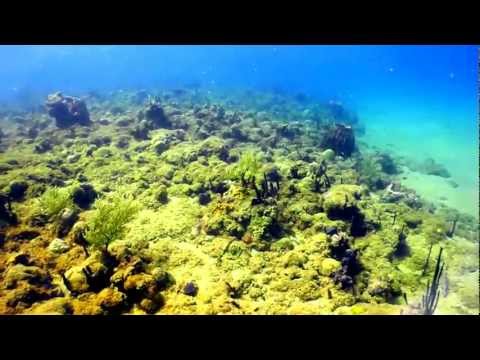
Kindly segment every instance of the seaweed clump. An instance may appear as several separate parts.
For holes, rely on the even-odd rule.
[[[236,180],[240,180],[243,187],[247,187],[255,183],[256,177],[262,167],[262,156],[252,150],[250,150],[243,153],[239,161],[230,172],[230,177]]]
[[[131,198],[125,197],[117,194],[97,201],[94,206],[94,214],[89,218],[87,228],[85,234],[85,238],[88,243],[94,247],[106,251],[109,244],[113,241],[118,239],[124,234],[125,226],[135,215],[138,210],[138,207]]]
[[[62,211],[65,209],[73,206],[72,195],[70,189],[66,188],[51,187],[45,191],[39,199],[38,202],[41,213],[45,214],[48,218],[53,220],[58,219]]]

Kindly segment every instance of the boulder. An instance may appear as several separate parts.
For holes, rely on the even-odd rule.
[[[114,288],[109,287],[102,290],[98,293],[97,297],[96,302],[103,310],[109,314],[117,314],[121,312],[127,303],[127,298],[125,294]]]
[[[13,200],[21,200],[24,196],[28,188],[28,183],[27,183],[23,181],[12,181],[9,186],[8,196]]]
[[[144,113],[146,119],[149,123],[151,129],[166,128],[171,128],[172,124],[165,114],[163,108],[158,103],[154,102],[147,107]]]
[[[46,282],[48,279],[48,275],[45,271],[40,268],[36,266],[28,266],[21,264],[15,264],[8,269],[5,274],[4,281],[6,288],[13,288],[17,286],[18,282],[22,281],[26,281],[31,284],[38,283]]]
[[[82,209],[88,209],[93,202],[94,202],[98,195],[94,188],[91,184],[85,183],[80,185],[74,189],[72,194],[73,202]]]
[[[330,219],[335,220],[341,219],[342,220],[351,220],[352,216],[358,212],[357,203],[361,196],[361,187],[356,185],[349,185],[341,184],[332,186],[329,191],[325,195],[323,205],[325,211]]]
[[[83,293],[89,291],[89,285],[87,277],[84,271],[82,266],[74,266],[65,272],[64,276],[64,280],[68,289],[73,292],[78,293]]]
[[[328,149],[332,149],[335,153],[340,155],[344,157],[350,157],[355,149],[355,138],[353,130],[351,126],[340,124],[336,124],[332,127],[329,127],[323,137],[321,142],[321,146]]]
[[[4,227],[8,225],[13,225],[17,223],[17,219],[16,215],[12,212],[11,206],[10,199],[8,195],[0,192],[0,228]]]
[[[65,252],[69,250],[71,248],[70,247],[64,240],[57,238],[55,238],[55,239],[51,241],[48,247],[48,250],[53,253],[56,254],[60,254]]]
[[[69,96],[64,96],[59,92],[57,92],[48,96],[46,104],[48,114],[56,120],[56,126],[59,128],[67,128],[77,124],[84,126],[89,126],[91,123],[88,111],[85,102],[77,98]]]
[[[57,228],[57,236],[61,238],[65,237],[69,232],[75,223],[78,219],[78,212],[72,209],[68,208],[67,208],[62,211],[62,212],[60,216]]]
[[[35,315],[68,315],[73,313],[72,305],[69,300],[64,297],[56,297],[36,304],[29,310],[25,313]]]

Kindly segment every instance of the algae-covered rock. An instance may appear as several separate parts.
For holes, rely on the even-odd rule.
[[[17,264],[10,267],[6,272],[4,278],[4,284],[6,288],[11,288],[15,287],[18,283],[22,281],[26,281],[31,284],[39,284],[47,282],[49,278],[48,274],[43,270],[36,266],[26,266],[22,264]]]
[[[169,130],[163,130],[156,134],[152,139],[152,146],[156,154],[160,155],[170,148],[172,146],[180,142],[183,137],[182,134],[178,134],[177,132]]]
[[[293,252],[289,252],[282,257],[281,262],[282,262],[284,267],[295,267],[293,266],[302,267],[306,263],[308,259],[307,258],[304,254]]]
[[[139,308],[144,311],[148,314],[152,314],[156,312],[160,307],[162,303],[162,302],[157,301],[157,302],[147,298],[145,298],[141,300],[138,305]]]
[[[104,289],[97,294],[96,303],[105,311],[109,314],[119,313],[123,310],[126,305],[127,296],[125,294],[114,288],[108,288]]]
[[[105,312],[98,303],[97,299],[97,295],[91,292],[82,294],[72,300],[73,314],[76,315],[100,315],[105,314]]]
[[[67,298],[61,297],[57,297],[52,299],[37,303],[27,312],[27,314],[38,315],[68,315],[73,313],[73,309],[71,303]]]
[[[58,222],[57,229],[56,233],[58,237],[62,238],[66,236],[74,225],[78,218],[78,213],[75,209],[65,208],[60,214],[60,216]]]
[[[90,205],[94,202],[98,195],[94,188],[91,184],[86,183],[80,185],[72,190],[72,198],[74,203],[78,206],[83,209],[88,209]]]
[[[70,247],[64,240],[57,238],[56,238],[52,240],[49,245],[48,248],[49,251],[55,254],[60,254],[65,252],[69,250],[71,248]]]
[[[124,289],[128,292],[140,293],[144,293],[155,294],[155,289],[157,284],[155,278],[151,275],[143,273],[138,274],[134,274],[129,276],[125,279],[124,285]]]
[[[260,208],[256,208],[253,212],[248,228],[248,230],[252,235],[254,241],[267,240],[271,240],[280,237],[282,233],[282,230],[277,220],[278,216],[278,208],[274,206],[270,206],[268,207]]]
[[[342,219],[351,220],[352,216],[356,214],[358,210],[357,206],[363,192],[361,187],[357,185],[341,185],[333,185],[330,190],[325,194],[324,199],[323,206],[327,214],[330,219]]]
[[[284,251],[293,250],[295,246],[293,239],[285,238],[274,242],[271,247],[271,250],[274,251]]]
[[[8,196],[13,200],[19,200],[23,198],[28,188],[28,183],[24,181],[14,181],[9,184]]]
[[[25,310],[33,304],[50,298],[53,296],[61,296],[58,292],[53,291],[45,287],[37,286],[27,283],[23,283],[14,289],[7,292],[4,298],[6,305],[19,311]]]
[[[69,96],[64,96],[59,92],[49,95],[46,104],[49,115],[55,118],[57,127],[62,128],[66,128],[76,124],[84,126],[89,126],[91,123],[88,111],[85,102],[77,98]]]
[[[201,143],[199,144],[198,155],[209,157],[208,156],[216,155],[220,160],[227,161],[229,156],[228,152],[228,148],[224,140],[217,137],[210,137]]]
[[[163,185],[159,187],[155,194],[155,198],[159,203],[164,204],[168,203],[168,190],[166,186],[164,185]]]
[[[149,124],[152,129],[161,128],[170,128],[172,125],[170,120],[165,114],[164,109],[158,103],[154,102],[149,104],[144,113],[145,117]]]
[[[164,299],[160,291],[163,288],[164,284],[160,284],[159,279],[149,274],[143,273],[128,275],[124,282],[123,286],[130,301],[136,302],[140,308],[148,313],[153,313],[159,309],[164,303]]]
[[[335,155],[335,154],[334,150],[330,149],[327,149],[321,153],[321,156],[323,160],[325,160],[330,161],[334,159]]]
[[[393,276],[383,276],[381,277],[372,277],[369,281],[367,291],[371,296],[375,297],[379,297],[391,303],[394,299],[402,294],[399,284]]]
[[[418,227],[422,222],[423,220],[421,214],[412,211],[404,216],[403,219],[408,227],[412,229],[414,229]]]
[[[328,276],[332,275],[335,271],[337,271],[341,268],[341,264],[340,261],[330,258],[326,258],[321,262],[320,273],[324,276]]]
[[[65,272],[64,276],[66,280],[67,284],[66,284],[68,289],[76,293],[83,293],[89,291],[90,286],[89,285],[88,279],[84,271],[82,266],[74,266]]]
[[[346,306],[338,307],[333,314],[338,315],[400,315],[403,308],[402,306],[389,304],[377,304],[359,303],[352,306]]]
[[[125,135],[121,135],[115,142],[115,146],[120,149],[125,149],[129,147],[130,143],[130,137]]]
[[[345,157],[350,157],[355,149],[355,138],[353,130],[351,126],[344,125],[340,124],[336,124],[328,128],[326,133],[322,139],[321,143],[322,147],[326,148],[333,149],[336,153]]]

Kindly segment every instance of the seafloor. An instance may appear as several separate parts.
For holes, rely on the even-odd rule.
[[[430,314],[479,314],[479,257],[478,218],[423,197],[401,181],[419,175],[456,187],[447,168],[433,159],[407,159],[390,151],[377,149],[367,144],[369,126],[338,103],[319,104],[310,102],[304,96],[252,91],[214,94],[192,88],[152,93],[142,91],[91,92],[81,100],[56,94],[49,97],[44,107],[2,109],[0,116],[0,314]]]

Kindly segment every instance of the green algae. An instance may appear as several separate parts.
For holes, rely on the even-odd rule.
[[[144,302],[134,304],[128,312],[228,314],[244,313],[269,314],[399,314],[405,306],[402,294],[406,292],[410,304],[420,298],[434,270],[434,258],[442,246],[445,250],[448,285],[439,303],[438,313],[471,313],[478,304],[478,290],[474,287],[478,273],[478,242],[463,240],[464,236],[478,230],[468,219],[460,218],[457,232],[451,239],[447,235],[453,214],[411,207],[404,201],[387,203],[382,200],[383,190],[377,186],[378,179],[394,180],[395,174],[385,174],[372,155],[346,160],[334,157],[328,150],[315,147],[316,125],[297,133],[283,119],[301,117],[293,105],[281,121],[262,120],[276,115],[239,114],[237,119],[229,109],[222,115],[238,127],[238,140],[220,117],[207,127],[199,124],[194,111],[182,103],[165,106],[165,114],[177,111],[185,124],[184,134],[171,129],[150,130],[148,139],[140,140],[131,136],[129,131],[141,106],[132,104],[133,95],[119,94],[103,103],[94,103],[98,109],[117,106],[128,113],[101,115],[111,122],[106,126],[95,124],[90,131],[75,130],[75,138],[62,140],[65,132],[58,130],[51,153],[37,154],[32,152],[37,142],[15,146],[16,157],[7,152],[0,154],[1,164],[15,157],[22,166],[7,166],[0,176],[0,184],[5,188],[13,180],[26,179],[29,185],[25,201],[14,203],[13,208],[22,220],[42,193],[66,192],[78,184],[77,179],[81,174],[107,199],[109,194],[132,194],[142,209],[124,212],[120,203],[101,211],[103,199],[96,200],[93,210],[82,211],[80,215],[90,233],[86,238],[103,245],[111,241],[108,251],[118,259],[141,258],[149,270],[167,271],[174,280],[162,293],[166,303],[157,310]],[[81,272],[82,264],[64,260],[70,276],[85,293],[81,299],[75,298],[72,309],[69,301],[48,302],[32,307],[32,312],[75,313],[102,313],[100,305],[122,303],[122,294],[102,290],[101,295],[91,293]],[[332,256],[332,247],[339,246],[326,231],[347,234],[349,247],[358,251],[361,272],[355,276],[354,289],[342,289],[332,276],[342,270],[341,260]],[[264,173],[276,168],[282,178],[278,197],[256,204],[253,186],[245,184],[255,179],[258,187]],[[327,173],[334,185],[321,192],[315,192],[311,168],[328,157]],[[362,215],[367,230],[363,236],[351,236],[352,216]],[[194,299],[182,293],[182,285],[194,280],[201,290]],[[110,228],[113,223],[122,224],[121,231],[106,231],[113,236],[102,236],[101,225]],[[400,233],[405,236],[406,255],[399,256]],[[209,193],[211,202],[201,206],[198,197],[202,193]],[[64,181],[63,187],[53,189],[48,180],[54,178]],[[61,257],[68,258],[79,249],[74,245]],[[218,110],[206,106],[204,114],[219,114]],[[105,216],[116,208],[124,216]],[[226,191],[212,191],[224,182]],[[259,96],[258,103],[268,103],[268,97]],[[425,265],[432,244],[432,259]],[[106,136],[111,138],[111,143],[101,143]],[[121,137],[127,145],[118,146]],[[59,211],[71,205],[65,202]]]
[[[85,233],[85,238],[90,245],[99,248],[106,247],[112,242],[121,238],[125,232],[125,225],[132,220],[138,210],[138,205],[134,203],[132,199],[118,194],[114,194],[106,198],[97,200],[92,213],[87,220],[87,229]]]
[[[61,211],[69,207],[73,207],[72,194],[72,188],[62,188],[52,187],[47,189],[38,200],[38,206],[40,212],[46,214],[50,218],[55,219],[60,215]]]

